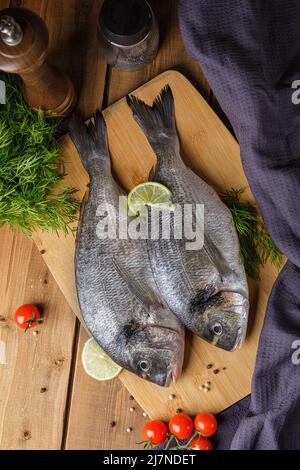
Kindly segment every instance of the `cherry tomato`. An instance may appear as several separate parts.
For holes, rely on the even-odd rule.
[[[196,430],[200,432],[203,436],[209,437],[215,434],[218,425],[215,416],[210,413],[206,412],[204,413],[198,414],[194,420],[194,425]]]
[[[144,425],[143,432],[144,439],[145,441],[149,441],[154,445],[156,445],[164,443],[167,437],[168,431],[167,427],[162,421],[156,420],[151,420],[153,421],[149,421]]]
[[[196,436],[190,443],[190,447],[192,447],[192,450],[213,450],[212,444],[210,440],[208,438],[201,436]]]
[[[38,325],[41,316],[39,310],[34,305],[26,304],[18,308],[14,316],[15,323],[16,323],[18,327],[25,330],[25,332],[29,329],[30,329]]]
[[[194,428],[192,419],[187,415],[183,413],[178,413],[172,418],[171,419],[169,423],[169,429],[172,434],[180,440],[183,440],[188,438],[192,435]]]

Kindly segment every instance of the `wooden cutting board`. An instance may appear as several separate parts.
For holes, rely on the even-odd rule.
[[[233,353],[222,351],[187,333],[186,349],[183,374],[177,384],[165,389],[147,382],[124,370],[119,377],[124,384],[150,417],[166,419],[179,408],[194,415],[201,410],[219,412],[250,393],[251,379],[254,367],[258,340],[263,320],[268,297],[277,273],[274,267],[268,265],[263,270],[259,284],[249,279],[251,309],[247,339],[243,348]],[[206,102],[184,76],[174,71],[169,71],[160,75],[133,93],[150,104],[165,85],[169,83],[174,94],[177,126],[180,138],[183,157],[186,163],[218,191],[233,188],[246,188],[245,199],[254,202],[242,168],[238,144]],[[150,170],[155,162],[155,156],[144,135],[134,120],[125,98],[106,109],[104,113],[108,128],[108,138],[114,173],[124,188],[128,190],[147,179]],[[41,233],[36,233],[34,239],[48,266],[74,312],[81,319],[75,288],[73,255],[76,241],[72,235]],[[81,164],[78,154],[69,137],[65,136],[61,140],[62,153],[67,175],[63,184],[78,188],[80,199],[84,196],[88,182],[88,177]],[[212,389],[207,393],[199,388],[209,380]],[[172,399],[168,399],[171,394],[176,396]]]

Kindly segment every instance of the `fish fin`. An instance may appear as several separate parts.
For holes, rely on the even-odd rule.
[[[221,251],[215,244],[213,241],[204,236],[204,244],[203,248],[205,252],[211,261],[215,266],[219,272],[219,273],[222,279],[223,278],[233,272],[229,265],[226,259],[223,255]]]
[[[166,85],[163,89],[158,97],[154,101],[153,106],[148,105],[138,98],[132,95],[127,97],[127,102],[130,108],[132,109],[134,117],[143,130],[151,145],[155,144],[158,140],[168,138],[173,138],[176,134],[174,102],[172,91],[169,85]]]
[[[125,282],[127,283],[128,287],[134,296],[142,303],[148,307],[153,306],[159,307],[163,307],[163,303],[156,293],[151,289],[146,289],[137,279],[132,279],[127,270],[122,265],[118,259],[118,262],[114,256],[113,259],[113,263],[116,269]]]
[[[101,158],[109,158],[109,155],[107,141],[107,133],[105,120],[101,112],[98,109],[94,117],[94,124],[91,120],[89,124],[85,124],[84,120],[78,112],[74,113],[71,118],[69,124],[70,136],[80,156],[82,162],[86,170],[89,172],[90,164],[90,160],[95,158],[95,154]]]
[[[93,142],[95,146],[99,151],[103,150],[103,149],[107,151],[108,149],[107,134],[107,128],[105,120],[102,112],[98,109],[96,112],[94,116],[94,125],[90,122],[91,131],[90,131]]]

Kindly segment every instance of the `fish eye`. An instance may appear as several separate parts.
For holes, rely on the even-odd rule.
[[[216,336],[220,336],[222,334],[223,330],[223,328],[221,324],[219,323],[215,323],[212,327],[212,331]]]
[[[145,360],[141,360],[139,363],[139,368],[144,372],[148,372],[150,369],[150,365],[149,361]]]

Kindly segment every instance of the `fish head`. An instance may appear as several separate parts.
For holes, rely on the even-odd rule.
[[[200,336],[212,344],[227,351],[233,351],[237,348],[242,346],[244,342],[246,334],[249,306],[249,302],[247,296],[236,292],[222,291],[208,299],[205,305],[201,305],[200,313],[197,319],[197,331]]]
[[[184,354],[184,330],[181,326],[177,331],[165,326],[147,325],[134,334],[130,342],[130,360],[129,369],[142,378],[161,386],[168,387],[171,382],[175,383],[181,375],[182,366]]]

